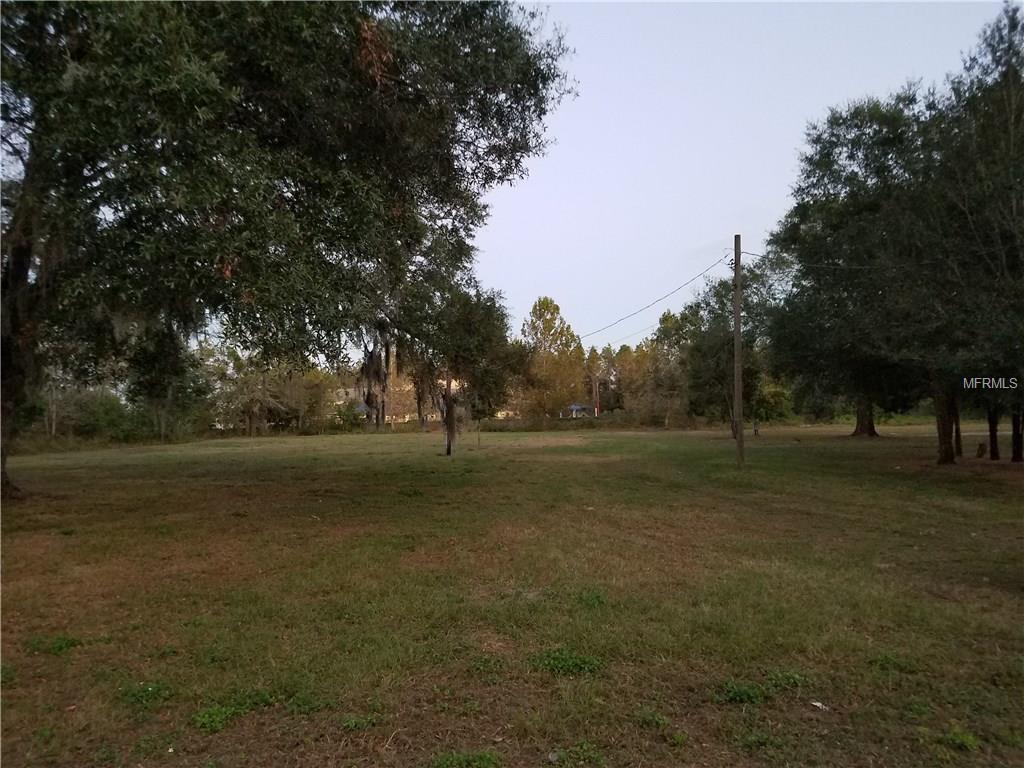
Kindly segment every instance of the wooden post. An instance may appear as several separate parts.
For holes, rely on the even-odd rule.
[[[741,469],[744,465],[744,440],[743,407],[741,309],[742,299],[741,270],[741,236],[737,233],[734,237],[734,284],[733,307],[734,333],[734,404],[735,434],[737,453],[737,467]]]

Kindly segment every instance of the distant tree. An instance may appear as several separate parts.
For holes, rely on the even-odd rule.
[[[477,418],[491,414],[504,403],[508,395],[511,377],[522,367],[524,355],[521,347],[508,341],[509,319],[499,293],[483,291],[473,284],[451,286],[446,293],[435,296],[435,301],[444,305],[444,311],[430,311],[431,323],[429,331],[406,342],[406,353],[413,361],[412,366],[430,389],[441,413],[445,431],[446,455],[451,455],[458,428],[457,409],[464,408]]]
[[[154,434],[162,441],[167,439],[172,423],[188,415],[198,405],[204,403],[209,393],[209,385],[200,368],[200,362],[172,328],[152,329],[138,339],[128,360],[127,383],[126,393],[128,401],[148,413],[151,419]]]
[[[249,438],[267,432],[270,422],[286,416],[288,409],[282,400],[277,371],[259,355],[246,353],[235,347],[230,346],[225,348],[204,350],[204,357],[213,382],[216,401],[215,414],[220,424],[231,429],[240,428]]]
[[[666,427],[670,426],[673,418],[679,419],[689,412],[689,333],[690,329],[680,316],[666,311],[660,318],[658,327],[651,339],[654,355],[651,373],[654,387],[658,394],[658,412]]]
[[[540,297],[534,304],[522,327],[522,337],[530,352],[531,385],[526,393],[528,410],[538,415],[549,416],[557,414],[582,396],[585,374],[583,349],[578,337],[562,316],[558,305],[550,297]]]
[[[732,314],[732,281],[720,280],[710,284],[678,314],[675,335],[687,341],[686,368],[690,413],[729,422],[735,432],[733,319]],[[749,414],[758,395],[758,386],[762,379],[764,366],[760,325],[753,320],[758,315],[752,311],[758,292],[745,292],[742,334],[744,346],[743,367],[744,411]],[[744,274],[745,285],[753,286],[763,277],[757,272],[745,267]]]
[[[604,369],[604,363],[596,348],[591,346],[586,355],[584,366],[587,389],[589,393],[594,415],[599,417],[601,410],[601,385],[606,376]]]
[[[599,382],[600,394],[600,401],[604,412],[613,411],[623,408],[623,400],[621,388],[621,377],[619,373],[616,353],[609,344],[600,351],[600,365],[602,372],[602,378]]]

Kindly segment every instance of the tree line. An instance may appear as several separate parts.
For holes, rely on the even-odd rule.
[[[450,453],[460,411],[479,419],[503,407],[548,417],[581,400],[641,423],[678,424],[691,417],[732,421],[730,282],[712,282],[682,310],[663,314],[656,332],[636,346],[585,350],[551,298],[540,298],[515,340],[500,294],[480,286],[472,275],[473,235],[486,218],[485,193],[524,176],[526,161],[546,149],[545,118],[573,89],[562,66],[569,48],[538,11],[504,3],[190,4],[55,4],[14,2],[2,6],[3,133],[2,404],[3,488],[11,490],[5,461],[16,430],[56,380],[106,388],[165,437],[181,410],[209,400],[211,360],[201,360],[196,339],[211,329],[225,339],[224,377],[249,406],[229,421],[255,433],[280,403],[288,376],[350,369],[360,382],[365,416],[386,424],[398,374],[412,382],[418,412],[433,406],[442,413]],[[850,102],[810,125],[790,208],[769,239],[767,252],[743,270],[744,411],[766,421],[792,408],[820,413],[848,403],[858,412],[857,432],[872,435],[875,410],[900,412],[927,398],[934,404],[940,463],[956,460],[961,409],[982,408],[994,437],[1003,416],[1010,415],[1013,459],[1021,460],[1021,389],[965,390],[962,380],[979,376],[1022,380],[1024,365],[1024,34],[1019,6],[1008,4],[941,88],[911,84],[893,95]]]
[[[930,399],[935,414],[938,463],[953,463],[963,452],[959,415],[965,407],[985,416],[989,426],[988,456],[999,459],[998,428],[1009,415],[1013,461],[1024,461],[1024,24],[1019,5],[1006,4],[955,73],[941,86],[925,88],[915,82],[886,97],[863,98],[830,110],[825,119],[809,125],[791,206],[768,240],[768,250],[743,271],[744,412],[767,419],[789,398],[799,407],[832,409],[836,403],[850,403],[857,415],[855,434],[874,436],[876,409],[899,413]],[[588,387],[595,408],[612,409],[621,404],[650,421],[697,413],[732,421],[731,281],[715,281],[679,313],[665,313],[655,334],[634,348],[588,350],[561,337],[549,347],[562,366],[546,363],[543,371],[561,403],[576,398]],[[527,325],[559,328],[549,319],[550,300],[539,301]],[[1001,387],[977,388],[969,383],[978,376],[1001,382]],[[527,404],[538,411],[548,411],[547,393]]]

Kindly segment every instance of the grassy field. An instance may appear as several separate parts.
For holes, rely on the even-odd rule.
[[[930,429],[891,426],[881,440],[856,442],[829,428],[768,430],[750,445],[748,471],[734,471],[732,442],[721,433],[487,434],[467,437],[446,461],[437,434],[245,439],[13,458],[12,475],[32,496],[3,508],[2,762],[7,766],[412,766],[458,768],[530,766],[1024,766],[1024,469],[970,458],[955,467],[937,468]]]

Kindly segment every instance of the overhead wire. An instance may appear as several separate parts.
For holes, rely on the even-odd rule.
[[[622,322],[631,318],[660,302],[674,295],[680,291],[705,275],[717,266],[725,262],[726,258],[724,257],[717,260],[706,268],[675,288],[640,308],[596,330],[580,336],[579,339],[584,339],[602,332],[615,326]]]
[[[613,345],[635,336],[641,333],[644,333],[658,327],[661,322],[658,322],[644,328],[621,337],[608,343],[609,346]]]

